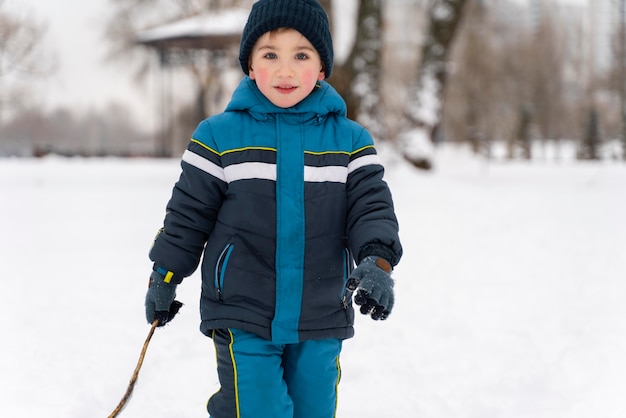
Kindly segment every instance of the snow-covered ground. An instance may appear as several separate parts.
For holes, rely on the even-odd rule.
[[[413,171],[399,159],[387,154],[387,176],[395,198],[406,255],[397,270],[397,305],[388,322],[376,322],[359,316],[356,337],[343,345],[339,417],[502,418],[623,418],[626,410],[626,163],[580,163],[576,161],[507,163],[481,161],[460,150],[447,148],[437,151],[437,169],[431,173]],[[0,310],[0,417],[94,418],[108,416],[123,395],[149,328],[144,321],[143,300],[151,266],[147,254],[180,168],[176,160],[67,159],[52,157],[39,160],[0,159]],[[204,402],[218,387],[212,343],[198,332],[199,277],[195,274],[179,287],[179,299],[186,304],[174,322],[154,334],[134,394],[121,418],[156,418],[206,417]]]

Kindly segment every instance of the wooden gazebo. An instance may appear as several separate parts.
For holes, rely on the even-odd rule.
[[[165,81],[166,67],[174,65],[178,62],[177,57],[185,57],[185,59],[198,59],[195,54],[189,54],[190,51],[209,51],[209,61],[217,61],[219,56],[239,45],[241,34],[246,23],[249,11],[241,8],[232,8],[207,13],[183,19],[139,32],[134,40],[139,44],[153,48],[159,53],[161,88],[161,135],[158,153],[161,156],[172,156],[172,148],[167,130],[167,126],[171,111],[170,104],[167,99],[170,88]],[[202,59],[206,59],[206,52]]]

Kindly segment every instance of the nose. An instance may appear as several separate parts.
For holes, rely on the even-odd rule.
[[[278,64],[276,75],[280,77],[292,77],[293,75],[293,69],[290,62],[287,60],[280,60]]]

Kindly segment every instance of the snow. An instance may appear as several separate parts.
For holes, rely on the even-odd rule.
[[[400,220],[405,256],[395,273],[397,294],[396,307],[388,321],[378,322],[358,316],[356,337],[344,343],[338,417],[505,418],[619,418],[626,416],[626,280],[626,164],[615,162],[580,163],[573,160],[501,163],[476,159],[460,148],[437,148],[435,170],[427,173],[413,170],[399,158],[382,149]],[[144,322],[143,299],[151,266],[146,255],[164,214],[164,207],[180,169],[177,160],[69,159],[50,157],[43,159],[0,159],[0,251],[2,262],[3,317],[0,323],[0,417],[108,417],[123,395],[150,327]],[[218,386],[212,342],[198,331],[199,276],[193,275],[180,286],[178,298],[186,304],[174,322],[154,334],[133,394],[121,418],[205,417],[205,402]]]
[[[242,32],[248,18],[249,10],[245,9],[228,9],[223,11],[219,11],[209,14],[195,16],[143,31],[137,37],[138,41],[144,42],[181,37],[200,37],[210,35],[235,35],[239,36]]]

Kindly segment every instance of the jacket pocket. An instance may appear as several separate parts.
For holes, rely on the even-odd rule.
[[[217,262],[215,266],[214,277],[214,286],[219,300],[223,302],[224,300],[223,292],[224,286],[224,280],[229,260],[232,253],[234,249],[234,243],[228,242],[220,254],[218,258]]]

